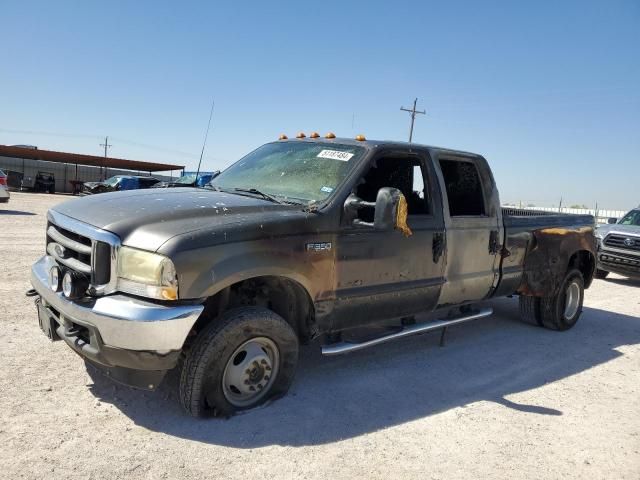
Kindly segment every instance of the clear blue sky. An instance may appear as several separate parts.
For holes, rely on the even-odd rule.
[[[409,116],[398,110],[416,97],[429,114],[417,120],[413,141],[479,152],[489,158],[504,201],[553,205],[562,195],[565,202],[624,209],[640,204],[640,1],[463,2],[259,2],[38,2],[4,0],[0,5],[0,144],[32,144],[55,150],[101,154],[100,137],[111,136],[111,156],[182,163],[192,167],[197,163],[212,97],[217,101],[204,169],[222,168],[262,143],[301,130],[334,131],[339,137],[363,133],[374,139],[406,140]]]

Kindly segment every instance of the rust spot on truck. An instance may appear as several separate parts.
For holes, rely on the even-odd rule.
[[[578,268],[583,274],[586,286],[590,284],[595,267],[596,249],[596,241],[593,235],[593,227],[589,226],[575,229],[558,227],[534,230],[525,259],[522,280],[517,292],[522,295],[543,297],[552,295],[556,293],[569,268]]]

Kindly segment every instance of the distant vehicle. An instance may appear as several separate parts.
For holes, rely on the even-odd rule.
[[[7,181],[7,176],[1,169],[0,172],[0,203],[6,203],[9,201],[10,195],[8,188]]]
[[[143,189],[150,188],[157,184],[160,181],[156,178],[147,176],[138,176],[116,175],[102,182],[85,182],[82,190],[81,195],[88,195],[95,194],[118,191]]]
[[[210,173],[199,174],[196,181],[196,173],[189,173],[172,182],[160,182],[153,186],[153,188],[163,188],[186,187],[203,187],[220,174],[220,170]]]
[[[20,187],[20,191],[29,190],[36,192],[46,192],[51,194],[55,193],[55,175],[50,172],[39,171],[35,177],[27,176],[23,177]]]
[[[640,206],[627,213],[622,219],[610,218],[608,224],[597,228],[595,235],[598,240],[597,269],[594,277],[602,279],[607,277],[610,272],[633,278],[640,278]]]

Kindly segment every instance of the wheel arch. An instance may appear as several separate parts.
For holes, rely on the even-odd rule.
[[[568,271],[574,268],[579,270],[583,276],[585,290],[591,285],[594,275],[596,267],[596,259],[592,252],[585,250],[579,250],[572,255],[569,259],[567,270]]]
[[[290,277],[282,275],[259,275],[240,280],[226,286],[214,294],[208,297],[204,303],[205,309],[193,326],[191,336],[195,336],[204,328],[219,317],[222,312],[241,306],[259,306],[269,309],[284,318],[291,326],[302,343],[306,343],[317,334],[314,303],[309,292],[302,283]]]

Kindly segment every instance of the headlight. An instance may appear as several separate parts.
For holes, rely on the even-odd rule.
[[[118,290],[136,295],[164,300],[176,300],[178,296],[178,287],[176,271],[172,261],[165,256],[128,247],[120,247],[118,254],[118,264],[117,268],[118,282]]]

